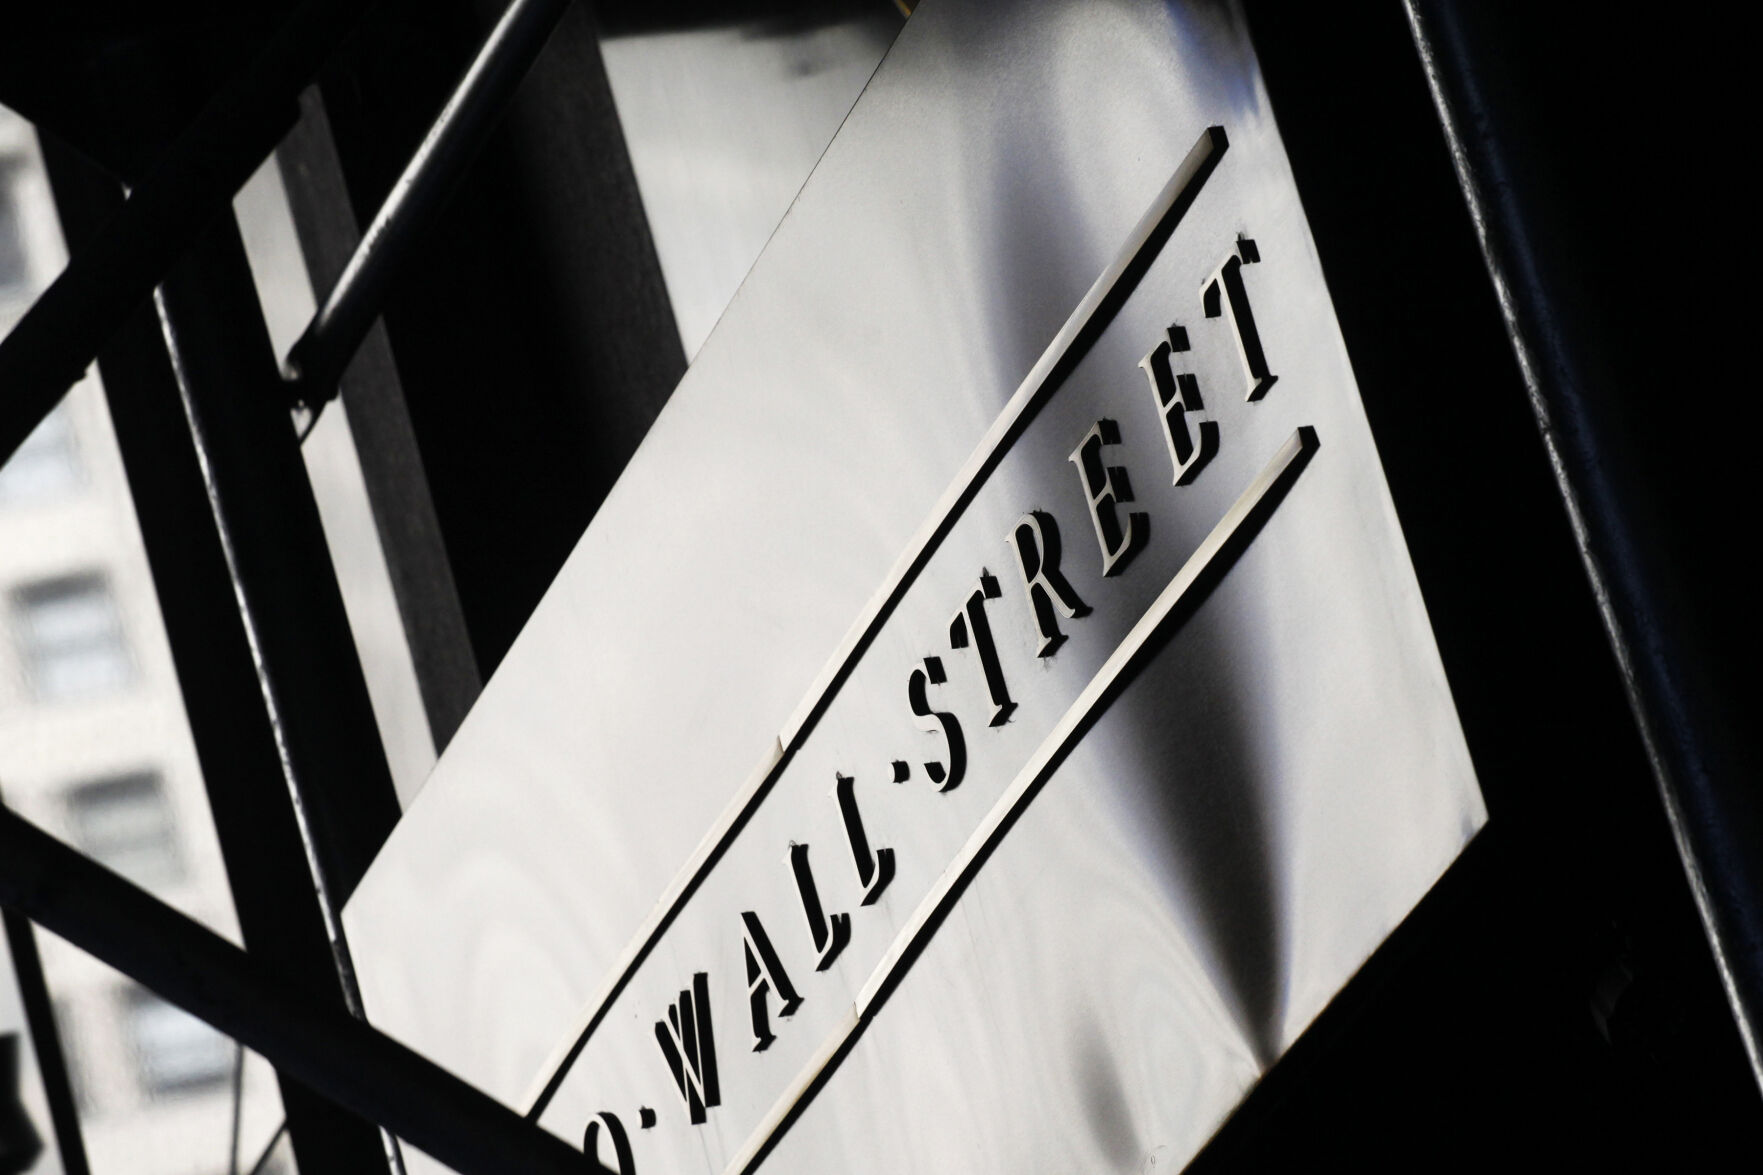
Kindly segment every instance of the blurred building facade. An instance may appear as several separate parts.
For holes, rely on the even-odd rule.
[[[235,698],[277,665],[252,664],[232,612],[179,632],[161,619],[168,532],[215,529],[205,511],[157,504],[160,537],[150,565],[135,508],[142,463],[126,464],[95,367],[0,468],[0,797],[15,812],[237,943],[253,923],[307,936],[321,971],[332,965],[305,861],[278,859],[276,885],[312,908],[279,926],[240,861],[275,855],[214,813],[202,756],[256,750],[250,781],[294,845],[288,793],[346,777],[396,821],[503,658],[914,7],[880,0],[704,5],[601,2],[571,5],[502,120],[399,275],[336,400],[316,418],[272,408],[323,541],[297,571],[338,596],[347,622],[293,633],[345,646],[374,744],[332,773],[276,768],[260,700],[236,742],[213,719],[215,680],[178,677],[209,642],[233,659]],[[1412,28],[1468,7],[1428,2],[1312,12],[1246,0],[1244,10],[1416,563],[1426,585],[1457,584],[1434,609],[1493,820],[1375,977],[1376,989],[1299,1045],[1192,1169],[1203,1172],[1407,1163],[1449,1138],[1465,1161],[1502,1162],[1540,1136],[1575,1165],[1658,1162],[1748,1137],[1755,1091],[1676,846],[1682,847],[1607,636],[1609,599],[1585,582],[1583,516],[1570,523],[1532,414],[1534,373],[1513,360],[1513,308],[1496,300],[1439,115]],[[1472,72],[1526,117],[1489,134],[1524,159],[1515,181],[1590,348],[1599,401],[1629,439],[1607,466],[1645,489],[1625,523],[1648,559],[1687,586],[1666,611],[1704,630],[1688,661],[1724,699],[1752,664],[1734,518],[1754,496],[1735,408],[1742,379],[1709,378],[1663,342],[1741,337],[1709,326],[1720,233],[1725,152],[1672,150],[1665,212],[1632,177],[1644,144],[1679,143],[1681,100],[1704,82],[1681,28],[1506,11]],[[358,17],[299,95],[299,119],[235,199],[238,258],[209,241],[203,258],[250,267],[230,288],[267,335],[259,368],[283,360],[503,8],[503,0],[386,0]],[[61,223],[78,194],[50,180],[39,138],[83,158],[116,198],[270,39],[292,3],[249,12],[149,4],[127,20],[0,42],[0,137],[0,336],[67,263]],[[90,1170],[101,1175],[284,1175],[298,1149],[271,1066],[40,928],[34,934]],[[47,1146],[34,1172],[63,1171],[23,990],[0,965],[0,1036],[18,1035],[22,1102]],[[1630,83],[1665,62],[1678,97],[1640,101]],[[295,713],[324,710],[337,679],[289,693]],[[346,1170],[388,1169],[372,1137]],[[164,353],[127,360],[173,387]],[[220,575],[228,606],[262,586]],[[165,453],[168,480],[210,454]],[[262,509],[267,529],[305,516]]]
[[[155,594],[101,388],[94,373],[79,383],[0,470],[0,789],[8,805],[194,918],[236,941],[237,922]],[[280,1100],[260,1060],[241,1071],[241,1052],[231,1041],[60,939],[37,934],[93,1171],[153,1175],[218,1175],[239,1169],[228,1155],[236,1115],[246,1169],[280,1126]],[[14,113],[0,108],[0,330],[8,329],[66,262],[60,230],[33,129]],[[37,1170],[52,1175],[62,1170],[51,1139]]]

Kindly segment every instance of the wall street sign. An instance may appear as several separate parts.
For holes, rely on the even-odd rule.
[[[1239,18],[1225,7],[933,0],[919,8],[690,373],[347,912],[372,1018],[628,1175],[638,1172],[1144,1170],[1185,1161],[1419,899],[1486,817],[1298,198]]]

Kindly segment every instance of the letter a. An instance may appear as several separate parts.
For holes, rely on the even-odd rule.
[[[775,993],[780,1002],[779,1017],[790,1017],[802,1003],[755,912],[742,912],[743,936],[752,1028],[754,1039],[753,1052],[764,1051],[776,1038],[770,1030],[768,1008],[770,996]]]

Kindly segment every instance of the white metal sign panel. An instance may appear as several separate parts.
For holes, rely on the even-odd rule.
[[[616,1166],[633,1171],[1138,1169],[1185,1160],[1427,890],[1486,817],[1298,198],[1240,20],[1226,7],[941,0],[921,6],[350,908],[348,925],[374,1021]]]

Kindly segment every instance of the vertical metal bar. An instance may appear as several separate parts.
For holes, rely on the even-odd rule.
[[[1527,110],[1511,108],[1483,87],[1480,72],[1500,51],[1479,10],[1441,0],[1405,0],[1408,18],[1508,332],[1629,700],[1641,733],[1707,938],[1756,1081],[1763,1088],[1763,799],[1740,763],[1733,736],[1722,727],[1696,666],[1696,645],[1664,581],[1669,557],[1640,530],[1637,502],[1645,493],[1620,453],[1617,396],[1591,381],[1599,339],[1574,318],[1572,303],[1561,296],[1562,276],[1545,250],[1549,232],[1527,186],[1526,159],[1512,157],[1512,135]]]
[[[342,908],[398,819],[400,809],[293,424],[279,392],[278,375],[237,225],[230,220],[204,231],[155,295],[161,326],[205,479],[209,499],[276,741],[346,1005],[353,1015],[364,1016],[352,958],[341,921]],[[387,1160],[401,1168],[395,1141],[386,1139]]]
[[[443,750],[481,690],[482,682],[431,493],[429,481],[383,322],[374,322],[343,374],[341,387],[376,526],[382,544],[436,751]],[[277,152],[306,266],[316,289],[332,288],[361,241],[323,104],[316,88],[301,95],[301,119]]]
[[[400,815],[395,793],[293,425],[279,395],[276,368],[237,227],[230,222],[206,230],[156,294],[156,304],[257,669],[260,687],[276,728],[278,747],[305,835],[315,880],[331,917],[340,910]],[[340,923],[332,928],[333,941],[342,952]]]
[[[210,805],[244,942],[251,955],[322,1005],[344,1010],[348,1005],[278,753],[277,738],[261,694],[252,649],[239,614],[227,562],[212,516],[202,471],[157,320],[150,307],[141,306],[98,355],[100,373]],[[281,1094],[297,1159],[307,1171],[385,1171],[377,1131],[298,1084],[282,1079]],[[78,252],[121,201],[120,185],[47,134],[42,136],[44,158],[69,248]]]
[[[32,927],[26,917],[9,909],[0,911],[41,1076],[64,1175],[90,1175],[72,1083]]]

